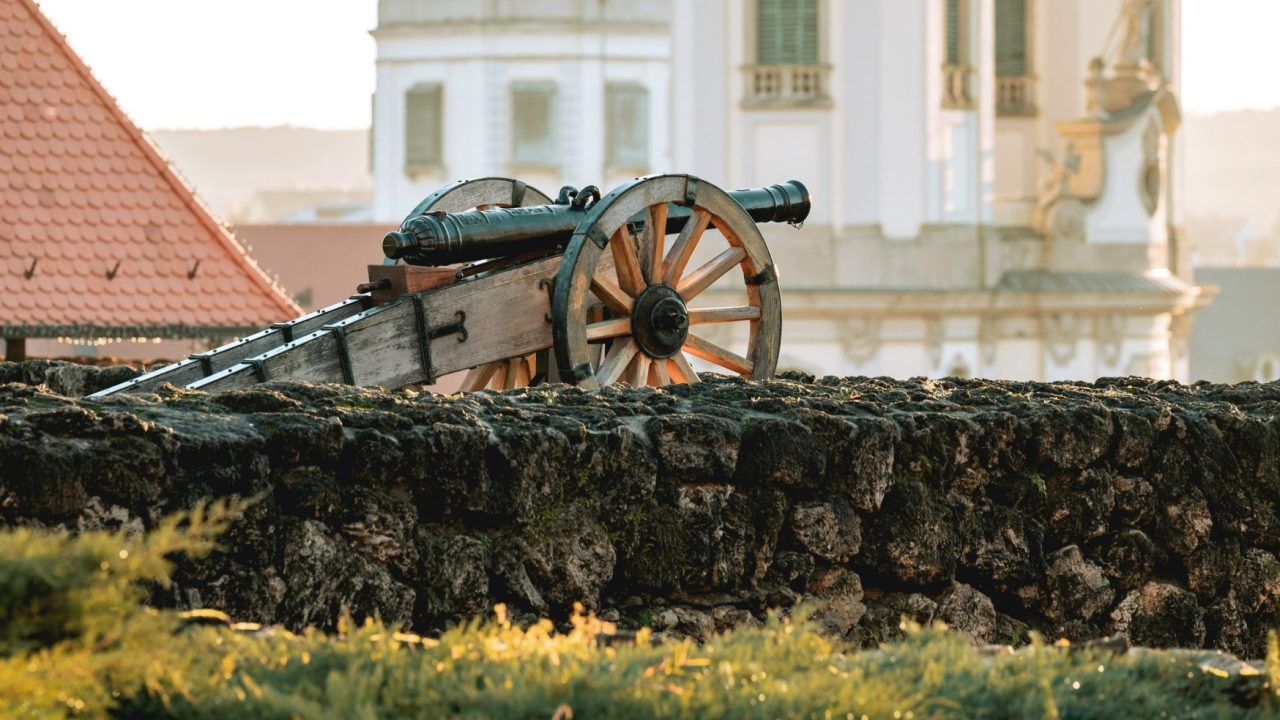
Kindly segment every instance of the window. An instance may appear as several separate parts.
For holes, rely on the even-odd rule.
[[[815,65],[819,63],[818,0],[757,0],[757,65]]]
[[[557,100],[557,92],[554,84],[547,82],[519,82],[512,85],[511,97],[512,119],[512,143],[511,160],[513,165],[525,167],[558,167],[556,134],[558,125],[555,120]]]
[[[967,63],[962,52],[962,29],[964,25],[961,15],[961,0],[945,0],[946,64],[950,66],[959,66]]]
[[[619,84],[611,83],[606,86],[605,100],[606,130],[606,160],[608,168],[621,168],[645,171],[648,167],[648,92],[643,86],[632,84]]]
[[[973,89],[975,72],[968,50],[969,42],[968,34],[969,26],[968,14],[970,10],[969,3],[965,0],[944,0],[944,21],[945,61],[942,68],[943,78],[942,107],[948,109],[973,110],[975,106]]]
[[[1031,66],[1030,5],[1031,0],[995,0],[995,49],[997,97],[996,104],[997,115],[1003,117],[1031,117],[1037,114],[1036,88]]]
[[[995,42],[996,72],[997,76],[1006,77],[1017,77],[1029,75],[1027,32],[1027,0],[996,0],[995,16],[996,30]]]
[[[437,84],[418,84],[405,93],[405,168],[407,173],[442,166],[442,87]]]

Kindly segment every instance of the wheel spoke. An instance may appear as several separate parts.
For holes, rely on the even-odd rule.
[[[733,246],[728,249],[687,276],[680,280],[678,290],[686,302],[690,301],[731,269],[740,264],[742,260],[746,258],[746,252],[741,247]]]
[[[684,350],[697,357],[743,375],[750,375],[753,369],[753,362],[731,351],[690,332],[685,339]]]
[[[502,387],[503,391],[516,388],[519,380],[519,367],[523,364],[521,359],[517,358],[511,358],[507,360]]]
[[[646,222],[645,236],[646,242],[643,248],[642,263],[645,279],[650,284],[658,284],[662,278],[662,266],[665,250],[665,238],[668,210],[668,204],[664,202],[649,207]]]
[[[733,322],[748,320],[758,320],[761,316],[761,311],[759,307],[753,306],[735,306],[733,307],[694,308],[688,310],[689,325],[715,323]]]
[[[608,279],[597,274],[591,281],[591,291],[607,306],[614,311],[630,315],[634,301],[620,287]]]
[[[646,286],[639,266],[638,257],[635,241],[625,224],[615,232],[610,244],[615,262],[615,267],[620,287],[632,297],[637,296]]]
[[[501,361],[483,364],[469,370],[462,383],[459,389],[460,392],[471,392],[483,389],[487,386],[497,370]]]
[[[506,383],[506,379],[508,374],[508,363],[504,360],[500,360],[493,363],[496,367],[495,372],[491,380],[485,387],[498,390],[503,389]]]
[[[531,382],[531,375],[526,357],[520,357],[512,360],[514,368],[514,387],[528,387]]]
[[[662,279],[665,284],[675,284],[681,277],[703,233],[706,229],[711,219],[709,211],[698,209],[686,223],[663,263],[662,268]]]
[[[650,383],[655,386],[665,386],[671,384],[671,376],[669,370],[669,362],[666,358],[660,360],[656,360],[652,363],[650,373]]]
[[[638,346],[632,338],[627,338],[625,342],[616,344],[610,351],[596,372],[598,383],[603,386],[615,383],[627,368],[630,362],[639,351]]]
[[[645,385],[649,374],[650,358],[642,352],[637,354],[630,364],[628,376],[628,382],[634,387],[641,387]]]
[[[615,318],[587,324],[586,335],[588,341],[600,340],[624,335],[628,335],[632,332],[631,317]]]
[[[699,378],[696,372],[692,368],[683,353],[677,352],[670,360],[671,369],[675,371],[672,378],[674,382],[691,383],[699,382]]]

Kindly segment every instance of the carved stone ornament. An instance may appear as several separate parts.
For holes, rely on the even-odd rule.
[[[1189,341],[1192,325],[1192,316],[1187,313],[1181,313],[1172,316],[1170,323],[1171,354],[1174,359],[1180,361],[1185,359],[1189,353]]]
[[[994,365],[997,355],[998,342],[1000,335],[1000,320],[998,316],[983,316],[980,320],[978,334],[978,344],[981,361],[988,367]]]
[[[1079,335],[1080,326],[1082,322],[1078,316],[1067,313],[1052,313],[1043,318],[1044,335],[1045,345],[1052,359],[1059,365],[1066,365],[1075,357]]]
[[[1115,367],[1118,363],[1120,358],[1124,331],[1125,319],[1123,315],[1115,313],[1100,315],[1095,320],[1095,335],[1100,359],[1106,366]]]
[[[1160,145],[1161,135],[1160,130],[1155,120],[1151,119],[1143,133],[1143,145],[1144,161],[1140,172],[1139,183],[1140,197],[1148,216],[1153,215],[1158,207],[1162,188],[1163,175],[1160,158]]]
[[[931,367],[936,369],[941,367],[943,342],[944,338],[944,327],[941,317],[932,315],[925,318],[925,349]]]
[[[839,325],[840,336],[839,341],[844,356],[855,365],[863,365],[869,362],[878,353],[880,342],[880,322],[879,318],[860,317],[843,320]]]

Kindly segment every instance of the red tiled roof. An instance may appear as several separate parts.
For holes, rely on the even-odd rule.
[[[32,0],[0,0],[0,336],[9,337],[194,337],[239,334],[296,316],[300,309],[247,255],[241,245],[204,207],[147,137],[131,122]]]

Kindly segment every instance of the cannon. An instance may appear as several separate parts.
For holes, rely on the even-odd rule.
[[[194,389],[230,390],[272,380],[346,383],[394,388],[435,383],[443,375],[467,370],[461,390],[504,389],[545,382],[565,382],[593,390],[614,383],[658,386],[699,380],[693,363],[755,379],[772,377],[777,361],[782,323],[778,275],[757,222],[803,223],[811,208],[808,192],[800,182],[728,192],[693,176],[673,174],[638,178],[602,196],[596,188],[563,189],[556,201],[522,182],[500,177],[452,183],[427,197],[383,240],[384,262],[368,266],[369,278],[351,298],[96,393],[94,397],[154,390],[166,383]]]

